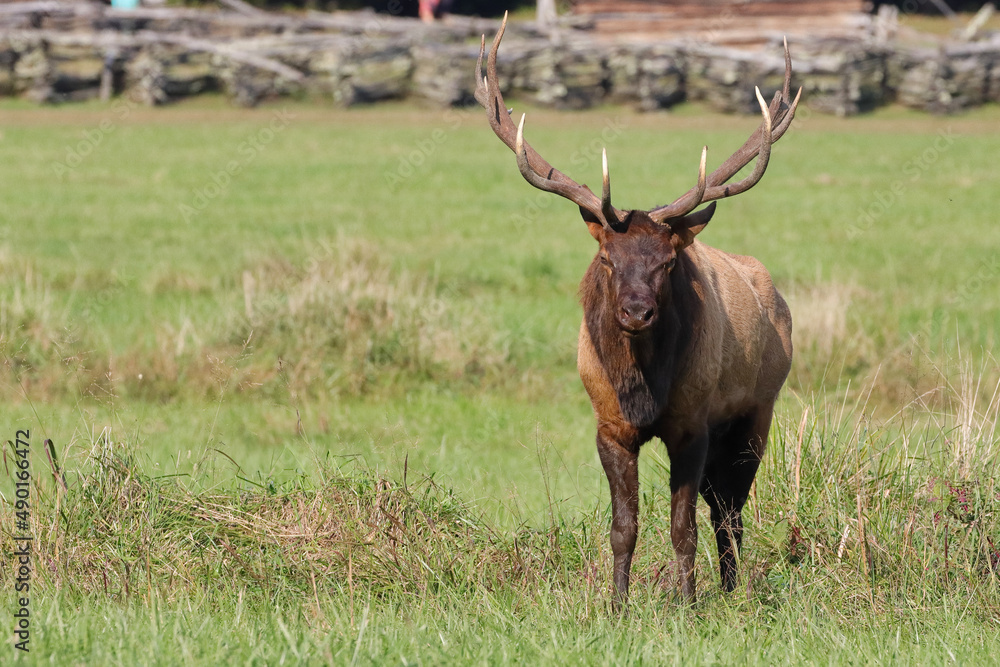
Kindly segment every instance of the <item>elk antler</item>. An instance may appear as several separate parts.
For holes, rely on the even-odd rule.
[[[606,154],[604,156],[602,197],[598,197],[585,185],[580,185],[552,166],[537,153],[523,138],[524,115],[516,128],[501,95],[496,68],[497,52],[506,27],[507,17],[506,12],[503,21],[494,39],[487,59],[486,76],[481,79],[483,56],[485,52],[485,36],[483,36],[476,71],[477,84],[475,94],[476,99],[486,110],[491,127],[497,136],[515,153],[521,174],[531,185],[544,191],[555,193],[573,202],[590,213],[606,227],[619,224],[625,216],[610,204],[610,182]]]
[[[769,106],[765,104],[758,87],[754,90],[763,115],[763,123],[746,141],[740,148],[706,178],[704,172],[706,147],[703,151],[698,184],[671,204],[653,209],[648,212],[653,221],[663,224],[669,219],[685,215],[701,204],[742,193],[756,185],[763,175],[766,169],[771,147],[787,130],[794,116],[802,91],[800,87],[794,100],[789,104],[791,72],[791,61],[786,38],[784,44],[785,66],[785,76],[782,90],[775,94]],[[730,185],[724,184],[751,161],[758,158],[752,173],[742,180]]]
[[[738,150],[709,175],[705,174],[707,147],[703,147],[697,184],[671,204],[653,209],[647,212],[653,221],[665,225],[667,220],[687,215],[701,204],[742,193],[756,185],[766,170],[771,147],[788,130],[803,91],[800,87],[794,100],[789,103],[791,72],[791,61],[786,39],[784,40],[785,76],[782,90],[775,94],[770,105],[766,105],[758,88],[755,93],[763,115],[763,122]],[[508,20],[506,14],[495,37],[487,59],[486,76],[480,79],[485,48],[485,36],[483,36],[476,68],[477,83],[474,97],[486,109],[490,124],[497,136],[515,153],[522,176],[535,187],[567,198],[592,215],[606,227],[617,225],[626,216],[611,204],[609,175],[606,151],[603,156],[603,180],[602,195],[599,199],[586,185],[580,185],[549,164],[523,138],[524,115],[516,128],[510,116],[512,109],[506,109],[500,90],[496,68],[497,53]],[[730,186],[725,183],[756,157],[757,161],[752,174]]]

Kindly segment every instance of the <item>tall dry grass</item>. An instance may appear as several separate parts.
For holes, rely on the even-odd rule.
[[[212,316],[197,320],[189,316],[149,324],[151,342],[137,342],[123,349],[108,349],[101,327],[118,325],[81,316],[74,303],[89,314],[88,299],[97,298],[81,287],[71,293],[70,304],[58,303],[52,290],[28,264],[15,267],[0,257],[0,278],[5,284],[0,296],[0,342],[7,399],[113,395],[166,401],[180,396],[214,396],[224,392],[316,393],[357,395],[397,391],[401,383],[477,383],[502,380],[509,365],[507,349],[486,318],[425,275],[395,270],[371,243],[339,238],[319,243],[303,262],[268,255],[249,262],[241,275],[222,283],[237,287],[218,289]]]
[[[313,248],[310,257],[300,265],[273,258],[262,258],[242,273],[243,313],[231,313],[225,329],[231,342],[255,338],[259,346],[278,358],[288,382],[297,387],[329,386],[351,393],[364,393],[374,387],[396,384],[401,377],[444,382],[495,374],[503,368],[508,358],[488,322],[469,307],[446,294],[441,285],[425,275],[393,270],[375,245],[340,237],[323,241]]]

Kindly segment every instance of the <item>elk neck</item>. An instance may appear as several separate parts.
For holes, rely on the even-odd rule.
[[[580,286],[580,293],[587,329],[601,365],[617,395],[622,415],[632,424],[640,428],[650,426],[661,416],[672,386],[692,341],[692,334],[701,311],[693,284],[698,269],[683,250],[659,300],[659,317],[650,330],[639,336],[629,336],[615,323],[615,306],[609,296],[608,277],[596,258],[589,267]]]

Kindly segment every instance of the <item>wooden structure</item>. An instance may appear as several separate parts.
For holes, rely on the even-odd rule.
[[[480,35],[496,32],[498,21],[454,15],[433,24],[368,12],[289,13],[181,8],[118,10],[102,3],[43,0],[0,2],[0,96],[16,96],[52,103],[121,96],[128,103],[161,104],[210,91],[224,92],[238,105],[252,105],[269,98],[308,95],[346,106],[412,97],[443,106],[462,106],[472,101]],[[654,34],[651,18],[643,21],[644,37],[595,32],[595,21],[577,16],[550,29],[531,21],[508,24],[509,42],[497,65],[503,89],[542,106],[581,109],[602,104],[628,104],[644,110],[664,109],[689,99],[719,111],[757,113],[756,84],[768,98],[780,84],[785,69],[779,42],[783,33],[789,35],[795,66],[793,85],[802,85],[809,111],[850,115],[893,102],[938,113],[950,113],[987,103],[1000,103],[1000,33],[971,31],[972,41],[926,40],[911,44],[896,39],[891,20],[835,38],[803,37],[784,27],[759,28],[749,36],[765,48],[738,48],[713,42],[708,37],[722,37],[722,29],[708,18],[686,33],[670,27]],[[715,16],[721,24],[743,26],[751,19],[730,19],[721,11]]]
[[[746,45],[763,42],[783,35],[806,39],[833,37],[849,37],[870,24],[870,3],[865,0],[573,0],[573,11],[578,17],[590,21],[598,35],[642,41],[657,40],[691,40],[705,43]]]

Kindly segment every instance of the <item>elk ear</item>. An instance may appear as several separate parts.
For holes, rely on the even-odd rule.
[[[670,227],[674,234],[673,243],[675,250],[679,251],[691,244],[697,234],[701,232],[709,222],[714,214],[717,203],[713,201],[710,205],[703,209],[683,216],[670,221]]]
[[[580,212],[583,219],[587,224],[589,231],[593,238],[599,242],[602,242],[604,238],[604,228],[600,220],[597,219],[595,215],[583,207],[580,207]]]

